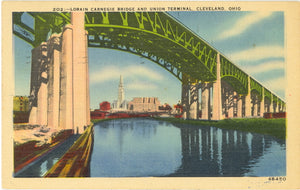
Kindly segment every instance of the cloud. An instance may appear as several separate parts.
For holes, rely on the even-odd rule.
[[[248,29],[248,28],[254,24],[259,22],[266,18],[267,18],[273,14],[270,12],[253,12],[241,18],[236,22],[234,26],[230,26],[230,29],[226,30],[219,35],[218,40],[221,40],[238,35],[242,33]]]
[[[90,83],[92,84],[105,82],[111,80],[119,79],[120,75],[122,75],[124,79],[125,78],[146,78],[151,80],[158,81],[163,80],[163,76],[156,72],[144,66],[131,66],[123,68],[114,66],[107,66],[100,69],[102,70],[97,71],[93,71],[90,75]]]
[[[135,83],[131,83],[126,85],[126,89],[133,90],[151,90],[159,88],[155,85],[151,83],[147,82],[133,82]]]
[[[252,75],[255,74],[266,72],[272,70],[281,69],[285,69],[285,63],[282,61],[268,61],[270,62],[265,62],[258,65],[252,66],[244,66],[243,69],[248,73]]]
[[[264,86],[273,91],[283,91],[285,90],[286,82],[286,78],[284,77],[279,77],[281,78],[277,78],[270,80],[268,80],[263,82]]]
[[[280,46],[257,46],[257,47],[241,51],[234,53],[229,56],[231,60],[235,62],[242,61],[255,61],[260,60],[266,58],[283,58],[284,56],[284,48]]]
[[[163,76],[159,74],[155,71],[149,69],[143,66],[130,66],[125,69],[128,74],[129,77],[131,75],[136,76],[140,76],[145,77],[149,79],[158,80],[162,80],[163,78]]]
[[[108,66],[98,71],[93,71],[90,75],[90,82],[91,84],[104,82],[107,81],[121,77],[120,76],[120,74],[121,72],[119,68],[114,66]]]

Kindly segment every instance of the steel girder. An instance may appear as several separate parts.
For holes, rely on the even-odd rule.
[[[236,66],[223,56],[221,54],[220,58],[221,66],[221,78],[231,85],[238,94],[245,95],[248,93],[248,75]]]
[[[157,63],[171,73],[181,81],[183,75],[188,76],[191,81],[198,81],[211,82],[216,80],[216,60],[218,52],[202,39],[178,21],[169,15],[163,12],[86,12],[85,17],[85,27],[89,34],[88,41],[89,47],[110,48],[129,52],[146,58]],[[44,12],[33,12],[29,13],[19,12],[13,13],[13,33],[36,48],[42,42],[46,41],[50,34],[55,33],[60,33],[65,25],[70,23],[70,13]],[[221,78],[228,83],[240,94],[244,95],[248,93],[248,85],[261,96],[267,97],[271,99],[271,94],[273,97],[273,101],[280,101],[277,96],[267,92],[266,88],[263,96],[262,91],[263,86],[251,78],[250,85],[247,79],[248,75],[227,59],[220,53],[221,69]],[[34,20],[34,26],[31,27],[21,19],[24,14],[29,14]]]
[[[89,39],[89,43],[97,43],[98,38],[103,37],[109,40],[117,46],[124,45],[129,48],[138,49],[145,54],[153,55],[176,68],[180,72],[182,72],[189,76],[190,80],[208,81],[212,81],[216,80],[216,58],[217,52],[196,35],[173,18],[162,12],[147,12],[119,13],[86,13],[86,28],[89,32],[89,35],[95,36],[94,40]],[[126,45],[121,41],[125,41]]]

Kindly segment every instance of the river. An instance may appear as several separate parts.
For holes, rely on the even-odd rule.
[[[94,126],[94,145],[90,165],[90,173],[91,177],[140,177],[157,176],[164,177],[181,176],[179,177],[206,176],[214,177],[221,176],[236,177],[245,176],[286,176],[286,146],[284,140],[280,140],[270,136],[247,132],[243,132],[235,130],[228,130],[205,126],[201,127],[182,124],[172,124],[167,122],[144,118],[133,118],[131,119],[122,119],[100,122]]]

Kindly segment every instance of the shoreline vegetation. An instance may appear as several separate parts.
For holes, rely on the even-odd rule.
[[[261,118],[256,118],[226,119],[218,121],[198,120],[186,120],[178,118],[172,118],[156,117],[153,119],[164,121],[171,122],[169,123],[186,124],[191,125],[191,127],[210,126],[220,128],[222,129],[237,130],[248,132],[258,133],[260,134],[269,135],[279,139],[284,140],[286,139],[286,119],[284,118],[269,119]],[[110,120],[112,119],[99,119],[95,120],[92,120],[94,124],[104,121]]]
[[[160,120],[167,121],[171,123],[175,123],[188,124],[194,126],[211,126],[223,129],[236,130],[248,132],[258,133],[261,134],[268,135],[284,140],[286,139],[286,119],[284,118],[269,119],[261,118],[252,118],[230,119],[226,119],[218,121],[196,120],[186,120],[175,118],[156,118],[154,119]]]

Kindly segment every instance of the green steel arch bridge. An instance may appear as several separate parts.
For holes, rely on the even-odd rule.
[[[88,32],[88,47],[114,49],[129,52],[146,58],[156,63],[168,71],[184,84],[207,83],[215,83],[218,79],[218,74],[222,84],[225,83],[235,92],[238,97],[255,96],[258,102],[264,102],[261,107],[265,107],[266,102],[269,102],[269,106],[274,104],[279,108],[275,112],[280,112],[285,111],[285,102],[270,90],[266,88],[252,77],[215,49],[204,40],[177,20],[166,13],[162,12],[85,12],[85,28]],[[43,42],[47,41],[49,34],[57,33],[61,33],[65,25],[71,23],[71,13],[23,12],[15,12],[13,15],[13,33],[34,47],[38,46]],[[33,20],[32,27],[24,19],[25,15],[30,15]],[[273,112],[273,108],[267,108],[261,112]],[[220,109],[226,112],[230,108],[224,108],[224,102]],[[218,62],[220,65],[219,71],[217,66]],[[244,116],[250,115],[244,112]],[[210,118],[210,116],[205,117]]]

